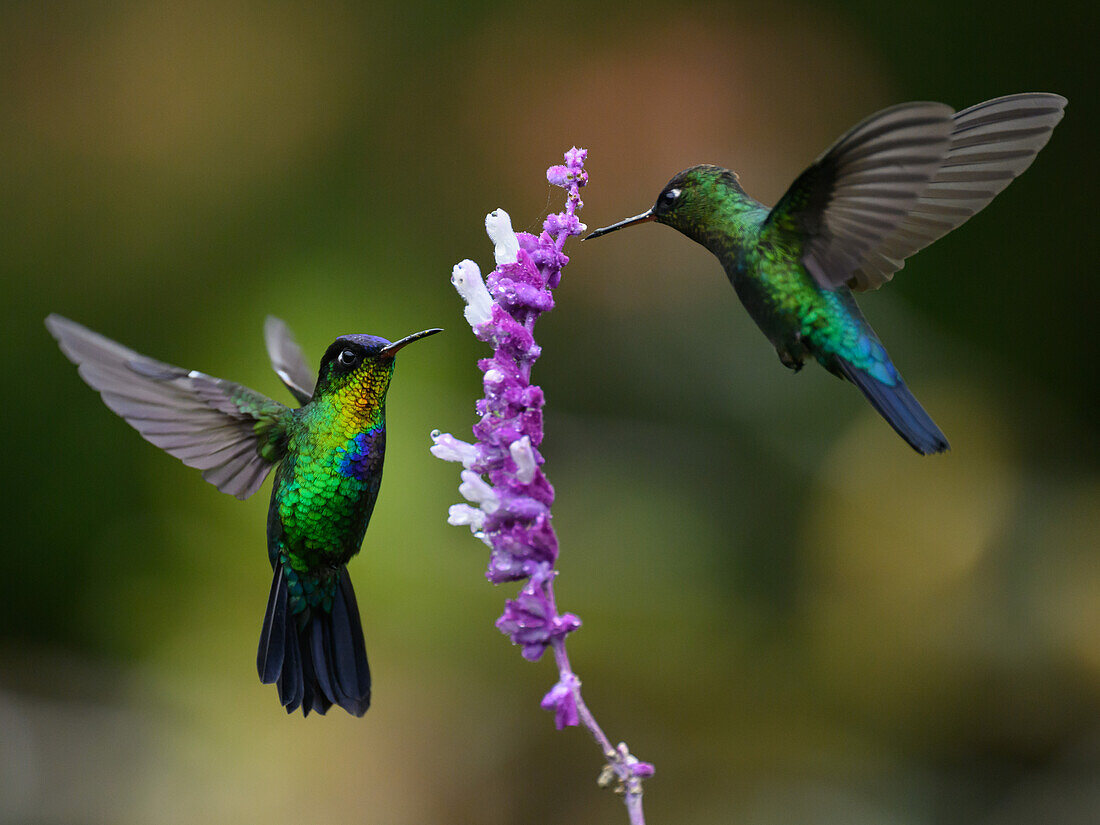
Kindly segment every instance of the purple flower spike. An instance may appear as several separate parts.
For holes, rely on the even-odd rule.
[[[607,762],[603,775],[623,793],[632,825],[643,825],[641,780],[653,774],[653,766],[635,759],[623,744],[613,748],[582,699],[579,679],[572,670],[565,648],[566,638],[582,624],[576,615],[557,612],[553,589],[559,545],[550,520],[555,491],[543,473],[543,391],[530,381],[532,366],[543,352],[533,336],[537,317],[554,308],[553,293],[569,259],[562,251],[566,239],[587,230],[574,213],[583,206],[578,190],[587,184],[586,150],[574,148],[565,154],[565,164],[547,169],[547,181],[567,190],[565,211],[546,217],[541,235],[513,232],[510,216],[500,208],[486,215],[485,228],[494,248],[495,267],[484,280],[476,263],[466,259],[453,268],[451,281],[466,303],[464,314],[476,338],[492,346],[493,356],[479,360],[485,396],[474,405],[480,420],[473,426],[474,444],[434,430],[432,455],[462,464],[460,492],[467,502],[450,506],[448,523],[465,526],[491,549],[486,577],[493,583],[525,581],[515,599],[508,599],[496,627],[522,649],[523,657],[534,662],[551,648],[559,671],[559,680],[540,702],[543,708],[554,711],[557,729],[584,723],[601,747]]]

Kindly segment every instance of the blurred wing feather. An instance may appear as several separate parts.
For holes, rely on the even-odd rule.
[[[918,102],[891,107],[868,118],[845,134],[796,180],[772,210],[761,231],[761,241],[801,242],[803,263],[818,283],[831,290],[847,282],[869,253],[893,234],[907,217],[939,167],[947,151],[952,124],[952,109],[942,103]]]
[[[1062,118],[1067,101],[1059,95],[1046,93],[1024,93],[994,99],[960,111],[953,116],[949,148],[938,169],[902,223],[868,254],[849,282],[853,289],[860,291],[878,288],[904,266],[905,259],[952,231],[982,209],[1015,178],[1028,168]]]
[[[137,353],[62,316],[50,315],[46,320],[47,329],[56,338],[63,353],[76,364],[83,380],[100,393],[106,405],[133,426],[144,438],[189,465],[203,471],[204,478],[221,490],[244,500],[257,490],[274,464],[286,453],[286,428],[291,416],[290,409],[241,385],[163,363]]]
[[[312,396],[315,388],[315,378],[305,361],[302,351],[285,322],[274,316],[268,316],[265,322],[264,331],[266,345],[273,369],[301,405],[308,403]]]

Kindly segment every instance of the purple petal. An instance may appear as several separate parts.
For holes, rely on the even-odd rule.
[[[567,165],[574,168],[581,168],[586,160],[588,152],[584,149],[573,147],[565,153],[564,157]]]
[[[576,701],[575,688],[579,686],[579,681],[574,674],[564,674],[560,681],[544,696],[540,703],[541,708],[555,711],[555,726],[560,730],[567,726],[576,726],[579,722],[579,715]]]

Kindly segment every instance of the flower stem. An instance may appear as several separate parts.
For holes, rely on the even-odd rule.
[[[616,781],[616,791],[623,794],[631,825],[644,825],[644,815],[642,803],[642,778],[635,773],[635,765],[642,764],[630,755],[625,743],[621,743],[618,748],[614,747],[583,699],[580,680],[572,669],[569,660],[564,638],[554,638],[551,643],[561,682],[570,685],[580,721],[588,730],[603,752],[606,762],[605,771],[600,780],[601,785],[609,785],[613,776]]]

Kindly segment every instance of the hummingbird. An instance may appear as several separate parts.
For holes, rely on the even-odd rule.
[[[941,102],[904,103],[873,114],[844,134],[796,179],[771,209],[745,193],[734,171],[714,165],[697,165],[681,171],[666,184],[650,210],[590,233],[585,240],[648,221],[667,224],[708,249],[720,260],[743,306],[776,350],[783,365],[797,372],[810,357],[832,373],[855,384],[892,427],[917,453],[930,454],[948,450],[948,441],[903,382],[881,342],[858,308],[852,293],[879,288],[914,254],[971,218],[1029,166],[1063,115],[1067,99],[1051,93],[1023,93],[993,99],[956,112]]]
[[[358,608],[346,564],[359,551],[379,493],[385,448],[385,402],[399,350],[442,329],[427,329],[393,342],[369,334],[339,336],[326,350],[315,382],[287,325],[272,315],[265,319],[265,339],[272,366],[299,405],[293,409],[244,386],[149,358],[60,315],[50,314],[44,323],[85,382],[100,393],[104,402],[148,441],[203,472],[203,478],[222,491],[244,500],[256,492],[272,469],[276,469],[267,520],[268,553],[273,577],[256,661],[261,683],[276,683],[280,701],[290,714],[300,707],[306,717],[311,710],[323,715],[333,704],[361,717],[370,705],[371,680]]]

